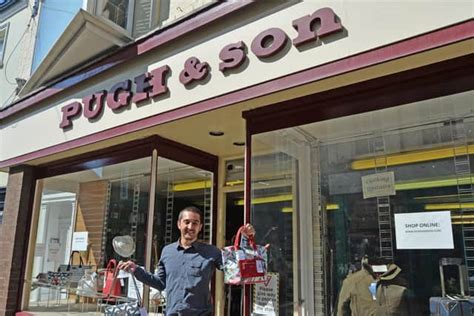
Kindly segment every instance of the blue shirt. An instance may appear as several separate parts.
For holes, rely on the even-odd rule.
[[[138,267],[135,272],[136,278],[146,284],[159,290],[166,290],[167,297],[166,314],[192,315],[206,314],[212,311],[212,306],[210,300],[210,280],[216,268],[222,269],[222,258],[221,251],[215,246],[199,242],[194,242],[191,247],[185,249],[179,245],[178,241],[164,247],[162,253],[158,267],[157,273],[153,274],[144,270],[142,267]]]

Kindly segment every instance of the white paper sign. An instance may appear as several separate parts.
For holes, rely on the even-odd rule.
[[[87,250],[88,242],[88,233],[87,231],[85,232],[75,232],[73,233],[72,250],[75,251],[85,251]]]
[[[395,185],[394,172],[383,172],[385,173],[380,173],[368,175],[361,178],[362,182],[363,196],[364,199],[376,197],[388,196],[396,194]]]
[[[135,286],[131,275],[129,274],[128,282],[127,297],[137,299],[137,294]],[[135,279],[140,295],[140,297],[143,298],[143,283]]]
[[[279,273],[268,273],[266,281],[263,283],[255,284],[254,289],[253,312],[260,315],[278,315],[279,307]]]
[[[426,212],[402,214],[394,214],[395,223],[396,241],[397,249],[454,249],[453,236],[450,211],[441,211],[437,212]]]

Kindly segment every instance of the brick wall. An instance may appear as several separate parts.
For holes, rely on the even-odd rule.
[[[0,311],[0,315],[14,315],[19,308],[20,297],[23,285],[23,275],[29,232],[32,202],[34,193],[34,169],[30,167],[18,167],[10,170],[5,201],[5,209],[3,222],[0,226]]]

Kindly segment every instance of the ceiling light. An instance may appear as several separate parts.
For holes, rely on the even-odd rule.
[[[474,203],[441,203],[439,204],[426,204],[424,208],[426,210],[443,210],[462,209],[473,209],[474,207]]]
[[[393,154],[365,159],[356,160],[351,163],[351,168],[354,170],[360,170],[373,169],[376,167],[392,166],[436,160],[454,157],[455,153],[460,154],[474,154],[474,145],[467,146],[451,147],[427,150],[407,152],[405,153]]]
[[[215,131],[211,131],[210,130],[209,135],[217,137],[225,135],[224,134],[224,132],[217,130],[213,130]]]
[[[236,146],[245,146],[245,142],[233,142],[233,145]]]
[[[460,177],[441,178],[431,180],[415,181],[411,181],[396,183],[395,186],[396,190],[405,190],[420,189],[440,187],[453,186],[470,184],[474,184],[474,178],[472,174],[468,176]]]

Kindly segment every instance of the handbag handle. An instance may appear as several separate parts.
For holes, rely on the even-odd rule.
[[[245,227],[244,225],[240,227],[236,235],[236,237],[234,241],[234,249],[238,250],[240,248],[241,238],[242,232]],[[254,238],[250,236],[246,236],[248,242],[251,247],[255,250],[257,250],[257,247],[255,243]]]
[[[72,251],[70,256],[68,264],[67,269],[66,271],[70,271],[71,267],[73,263],[74,255],[76,252],[79,256],[79,267],[82,267],[84,264],[82,257],[79,251]]]
[[[110,259],[108,262],[107,267],[106,265],[106,270],[115,270],[117,265],[117,263],[115,259]]]
[[[129,273],[132,277],[133,282],[137,297],[137,300],[139,308],[143,306],[142,300],[136,281],[135,277],[133,273]],[[118,279],[118,274],[119,270],[115,267],[113,275],[112,285],[111,288],[114,288],[114,286]],[[110,299],[111,295],[111,293],[109,292],[106,299],[107,303]],[[112,259],[108,262],[113,261],[116,265],[116,261],[113,259]],[[108,264],[107,268],[109,266]]]

